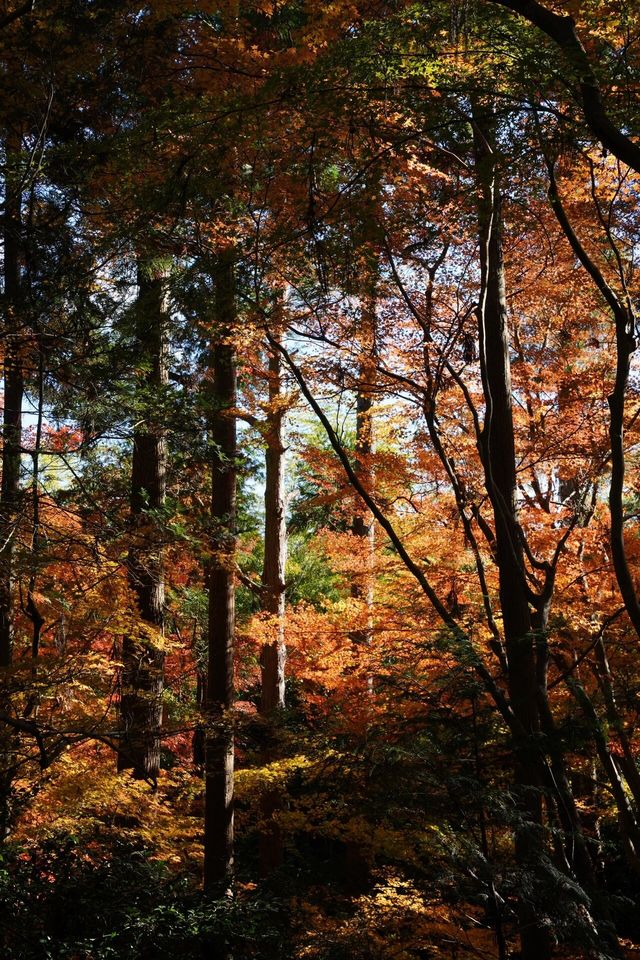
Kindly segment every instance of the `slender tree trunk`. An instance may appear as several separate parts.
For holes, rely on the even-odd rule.
[[[204,772],[205,760],[205,728],[202,722],[198,721],[193,732],[192,745],[192,758],[194,766],[199,770]],[[196,677],[196,706],[199,716],[204,717],[206,706],[206,676],[198,666]]]
[[[21,255],[21,194],[19,172],[15,167],[20,152],[20,141],[18,135],[10,134],[5,141],[6,161],[4,228],[4,339],[5,343],[2,477],[0,492],[0,668],[11,665],[13,642],[13,607],[12,598],[14,573],[15,533],[19,506],[22,428],[23,378],[22,337],[23,319],[20,315],[21,293],[20,261]]]
[[[600,636],[594,650],[596,662],[593,670],[601,690],[606,708],[607,720],[611,729],[615,732],[621,748],[621,753],[617,759],[632,795],[636,809],[640,810],[640,772],[637,765],[635,753],[617,704],[612,675],[607,656],[603,636]]]
[[[22,428],[22,410],[24,387],[23,376],[22,339],[23,319],[21,312],[22,291],[20,265],[22,250],[22,196],[19,170],[17,166],[21,147],[20,136],[11,131],[5,139],[5,191],[3,240],[4,254],[3,336],[4,340],[4,392],[2,468],[2,479],[0,489],[0,675],[10,666],[13,659],[14,622],[13,597],[16,530],[19,519]],[[9,831],[11,785],[13,776],[12,761],[14,734],[7,728],[0,732],[0,842]],[[5,676],[1,681],[0,698],[4,710],[9,710],[10,690]]]
[[[515,833],[515,853],[520,870],[536,873],[544,853],[542,794],[544,771],[538,740],[540,735],[535,647],[526,581],[523,549],[518,526],[515,446],[507,317],[501,230],[501,204],[492,123],[483,120],[481,124],[476,121],[474,131],[479,198],[478,207],[481,275],[481,298],[478,310],[481,370],[486,413],[480,443],[487,489],[493,509],[500,594],[508,668],[508,687],[513,714],[520,732],[514,732],[514,782],[519,808],[519,821]],[[522,896],[519,907],[519,923],[523,960],[544,960],[552,955],[550,938],[528,897]]]
[[[261,652],[261,691],[260,712],[266,716],[285,706],[285,573],[287,542],[285,506],[285,452],[283,435],[284,413],[282,406],[282,359],[277,349],[270,349],[268,365],[269,377],[269,400],[270,410],[267,424],[265,462],[266,466],[265,505],[264,561],[262,577],[262,610],[274,617],[276,633],[273,642],[264,645]]]
[[[548,604],[542,604],[533,614],[532,625],[536,638],[538,689],[538,703],[541,731],[544,735],[545,758],[543,757],[547,806],[550,816],[556,816],[563,842],[558,838],[557,846],[564,869],[577,880],[589,897],[590,902],[589,909],[601,943],[611,957],[622,957],[621,951],[608,903],[599,886],[595,863],[583,827],[583,821],[576,802],[562,737],[556,726],[548,698],[547,676],[549,653],[547,637],[548,631]],[[542,758],[542,746],[539,750]]]
[[[383,237],[380,225],[382,217],[382,188],[380,171],[375,167],[367,172],[367,199],[361,212],[363,271],[360,282],[360,320],[356,337],[360,352],[356,402],[355,472],[358,479],[368,490],[373,491],[374,474],[371,460],[375,442],[372,410],[377,374],[377,312],[380,264],[379,260]],[[375,529],[373,517],[361,498],[357,498],[352,524],[352,532],[362,543],[366,551],[365,568],[362,574],[354,577],[350,591],[353,598],[361,601],[364,609],[363,625],[351,633],[352,642],[363,649],[372,643],[373,629]],[[371,692],[373,684],[372,676],[367,676],[367,689]]]
[[[373,405],[373,387],[375,375],[375,365],[373,357],[373,343],[368,343],[365,348],[367,352],[361,366],[356,401],[356,421],[355,470],[359,478],[368,489],[372,488],[373,473],[371,463],[374,446],[374,439],[372,409]],[[372,618],[374,598],[374,588],[372,570],[375,547],[375,529],[372,517],[363,504],[358,498],[357,509],[352,520],[352,533],[366,546],[366,568],[363,574],[355,577],[351,586],[351,595],[354,599],[361,600],[365,609],[364,625],[351,633],[351,638],[355,644],[366,647],[370,645],[373,633],[373,623]],[[371,678],[368,677],[368,687],[371,687]],[[371,309],[375,312],[375,303]]]
[[[501,903],[501,899],[496,888],[493,872],[492,856],[488,842],[487,819],[484,801],[481,796],[478,805],[478,820],[480,831],[480,845],[488,873],[487,880],[488,891],[486,909],[487,918],[494,930],[498,960],[507,960],[507,944],[504,933]],[[471,700],[475,773],[476,780],[484,791],[485,786],[478,725],[477,699],[475,695]]]
[[[614,387],[608,399],[610,414],[609,432],[611,451],[611,478],[609,492],[610,524],[610,535],[613,564],[623,601],[639,638],[640,636],[640,604],[627,557],[624,532],[625,521],[624,514],[625,451],[624,444],[625,401],[630,371],[631,357],[636,348],[634,333],[634,316],[619,304],[615,312],[616,346],[616,371]]]
[[[27,593],[26,612],[32,623],[32,642],[31,647],[32,663],[32,676],[35,681],[37,673],[37,661],[40,653],[41,633],[45,624],[45,620],[37,605],[35,597],[39,556],[41,545],[40,498],[39,480],[40,468],[40,457],[44,412],[44,360],[42,344],[38,350],[38,402],[35,438],[32,456],[33,470],[31,486],[32,513],[31,566]],[[31,711],[37,710],[37,698],[34,690],[33,703],[28,705]]]
[[[542,604],[534,614],[532,623],[536,636],[538,695],[541,728],[545,736],[545,744],[549,759],[546,770],[548,805],[553,801],[563,838],[563,858],[566,866],[586,891],[597,896],[598,901],[596,870],[583,829],[582,821],[572,785],[573,779],[568,768],[562,739],[555,722],[549,701],[547,681],[549,656],[548,638],[548,604]],[[570,505],[579,514],[578,525],[582,526],[588,521],[588,513],[580,502],[580,489],[576,478],[561,471],[557,479],[559,500],[563,504]],[[611,939],[612,924],[604,905],[596,904],[600,915],[598,919],[604,936]],[[566,385],[561,384],[557,394],[560,413],[564,413],[568,400]],[[611,947],[618,950],[618,944],[612,940]]]
[[[266,734],[267,744],[262,752],[262,762],[266,765],[274,759],[269,728],[285,705],[285,575],[287,540],[285,506],[284,411],[282,407],[282,359],[277,349],[273,347],[269,349],[268,371],[269,375],[269,413],[266,432],[266,453],[264,562],[262,576],[262,610],[272,616],[275,636],[271,643],[263,645],[260,658],[261,674],[260,712],[267,726]],[[274,816],[281,803],[280,790],[266,789],[261,798],[261,812],[265,825],[260,837],[260,871],[265,877],[282,863],[282,838]],[[276,329],[272,335],[279,341],[280,330]]]
[[[129,554],[129,580],[135,594],[141,621],[150,628],[151,638],[143,633],[126,637],[123,642],[122,659],[121,737],[118,754],[118,769],[132,769],[133,777],[156,779],[160,768],[160,739],[162,722],[164,598],[164,574],[162,552],[162,534],[156,512],[164,506],[166,481],[166,446],[162,418],[158,415],[157,404],[168,381],[166,361],[167,288],[168,268],[140,260],[138,267],[138,298],[135,310],[136,361],[144,369],[138,391],[142,409],[135,411],[136,423],[134,430],[130,502],[132,542]]]
[[[636,872],[640,872],[640,824],[637,813],[627,792],[616,760],[610,751],[608,737],[595,708],[583,685],[574,674],[565,660],[558,656],[557,661],[565,677],[565,681],[591,727],[592,734],[598,757],[606,775],[618,812],[618,820],[624,849],[629,863]]]
[[[211,438],[212,448],[212,552],[209,571],[208,670],[206,690],[207,729],[206,734],[205,788],[204,887],[208,895],[222,892],[231,881],[233,865],[234,817],[234,738],[229,712],[233,704],[234,688],[235,583],[234,576],[236,541],[236,421],[234,413],[236,402],[236,371],[232,338],[235,326],[235,277],[232,251],[219,256],[216,274],[216,316],[217,328],[211,358],[212,386]]]
[[[597,895],[595,873],[570,785],[565,758],[549,706],[547,686],[548,650],[546,637],[550,597],[533,597],[527,588],[524,550],[518,520],[515,444],[502,241],[501,201],[492,125],[486,122],[475,125],[476,164],[481,194],[479,208],[481,272],[481,303],[478,311],[481,368],[486,413],[481,439],[481,453],[494,516],[500,597],[508,667],[508,687],[514,718],[514,778],[519,804],[520,821],[515,832],[515,856],[521,870],[539,875],[545,852],[542,802],[544,789],[556,802],[559,819],[567,840],[568,863],[577,878],[594,897],[593,908],[600,936],[615,955],[621,955],[606,907]],[[519,921],[523,960],[536,960],[552,955],[551,940],[528,896],[520,898]]]
[[[379,176],[374,173],[367,188],[371,191],[371,201],[363,211],[364,268],[360,296],[360,322],[356,337],[360,354],[356,398],[356,430],[354,454],[354,472],[359,482],[373,495],[375,481],[372,459],[375,439],[373,415],[373,400],[377,374],[376,331],[379,273],[379,223],[381,186]],[[359,625],[349,633],[353,646],[354,664],[353,668],[361,697],[365,734],[370,724],[371,708],[370,698],[374,690],[374,679],[368,662],[370,649],[373,640],[375,531],[374,519],[361,497],[356,496],[351,531],[360,544],[356,551],[360,562],[364,561],[363,570],[353,575],[350,590],[351,597],[358,602]],[[346,891],[356,897],[367,888],[371,879],[371,863],[360,841],[350,838],[345,845],[345,871]],[[367,668],[363,672],[363,659]]]
[[[607,399],[610,411],[609,433],[611,456],[611,477],[609,489],[610,537],[614,570],[624,605],[638,637],[640,638],[640,603],[626,552],[624,503],[625,467],[625,453],[624,438],[626,398],[632,357],[637,347],[635,332],[636,320],[634,309],[629,298],[621,299],[610,285],[583,245],[573,228],[558,192],[553,161],[544,152],[544,146],[541,138],[541,145],[549,175],[549,198],[552,209],[575,255],[586,271],[612,311],[615,323],[616,353],[616,367],[613,388]]]

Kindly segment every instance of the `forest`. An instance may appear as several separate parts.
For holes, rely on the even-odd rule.
[[[2,390],[0,514],[0,960],[634,960],[640,952],[640,0],[0,0],[0,354]]]

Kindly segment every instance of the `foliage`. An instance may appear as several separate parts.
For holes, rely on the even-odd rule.
[[[0,583],[0,919],[3,955],[16,960],[185,956],[316,958],[616,958],[637,954],[640,859],[640,695],[638,261],[640,16],[637,3],[581,0],[545,5],[508,0],[217,2],[206,0],[55,0],[46,6],[13,1],[0,11],[0,161],[2,188]],[[235,788],[236,868],[227,893],[200,894],[204,842],[225,826],[205,798],[222,782],[225,811]],[[283,665],[285,705],[267,706]],[[233,403],[219,384],[238,380]],[[236,426],[237,454],[223,439]]]

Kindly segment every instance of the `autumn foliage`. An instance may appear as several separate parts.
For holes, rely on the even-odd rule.
[[[640,671],[640,515],[638,307],[640,5],[634,0],[481,0],[292,2],[183,0],[57,0],[49,4],[0,2],[0,212],[2,222],[0,588],[0,954],[14,960],[200,957],[353,960],[619,958],[640,956]]]

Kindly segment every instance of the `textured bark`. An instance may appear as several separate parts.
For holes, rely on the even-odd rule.
[[[269,392],[270,410],[267,427],[265,461],[266,467],[264,557],[262,577],[262,610],[274,617],[277,633],[273,643],[263,645],[261,653],[261,695],[260,712],[266,715],[285,707],[285,659],[286,655],[284,630],[285,598],[285,573],[287,542],[285,506],[285,452],[283,439],[284,413],[281,407],[282,397],[282,360],[278,351],[271,349],[269,353]]]
[[[358,337],[361,354],[356,396],[356,426],[354,472],[360,482],[370,493],[374,494],[374,473],[371,460],[374,449],[373,396],[376,379],[376,314],[378,275],[378,258],[375,249],[369,250]],[[353,575],[350,591],[351,596],[362,604],[361,625],[350,633],[350,638],[355,647],[354,653],[356,658],[372,644],[373,635],[375,529],[373,516],[362,499],[357,496],[351,528],[352,533],[361,542],[365,563],[364,571]],[[344,870],[346,888],[350,895],[357,896],[367,888],[371,874],[371,863],[366,855],[361,842],[352,839],[346,841]],[[359,681],[368,711],[368,699],[374,691],[374,678],[368,670]],[[364,222],[368,235],[375,237],[377,228],[371,211]],[[376,199],[379,193],[379,184],[375,183]],[[359,669],[355,660],[355,670]]]
[[[360,480],[368,489],[372,489],[373,474],[371,460],[374,448],[374,439],[372,411],[373,403],[372,393],[375,377],[375,363],[373,353],[373,342],[368,342],[365,347],[366,354],[361,366],[356,401],[356,421],[355,470]],[[359,499],[352,523],[352,534],[366,543],[367,559],[367,568],[363,574],[354,578],[351,587],[351,597],[363,601],[366,611],[366,622],[363,627],[352,632],[351,638],[355,644],[367,646],[371,643],[373,632],[372,616],[374,597],[374,587],[372,571],[375,543],[375,529],[372,517]],[[364,324],[365,331],[372,328],[373,317],[369,317],[369,322]],[[369,307],[369,313],[375,314],[375,301]]]
[[[13,657],[14,621],[13,598],[16,532],[20,511],[20,477],[22,432],[23,376],[22,340],[23,320],[21,314],[22,198],[19,172],[16,168],[22,141],[17,133],[10,131],[5,140],[6,167],[3,241],[4,253],[3,337],[5,354],[3,371],[4,387],[2,478],[0,489],[0,705],[3,713],[10,713],[10,695],[3,673],[11,665]],[[13,774],[13,757],[15,732],[7,727],[0,729],[0,841],[8,834],[11,815],[10,802]]]
[[[375,438],[372,412],[377,373],[377,308],[379,289],[380,253],[384,239],[380,224],[382,220],[382,188],[379,169],[375,168],[367,172],[367,193],[370,199],[364,206],[361,216],[363,267],[362,275],[359,279],[361,308],[357,342],[360,353],[356,400],[355,473],[362,484],[373,493],[374,473],[372,463]],[[375,529],[373,517],[361,498],[357,498],[352,524],[352,534],[362,542],[366,555],[364,572],[354,577],[351,587],[351,597],[361,601],[364,609],[363,625],[351,633],[353,643],[364,648],[371,644],[373,633],[373,626]],[[372,690],[372,677],[367,677],[367,688]]]
[[[260,658],[261,676],[260,711],[267,725],[277,717],[277,712],[285,708],[285,574],[287,545],[285,483],[284,412],[282,408],[282,357],[277,349],[269,347],[269,413],[266,429],[266,452],[264,561],[262,576],[262,610],[273,618],[276,635],[271,643],[263,645]],[[261,799],[261,814],[266,826],[260,836],[260,868],[265,877],[281,864],[283,855],[281,834],[274,816],[281,804],[280,790],[267,789]],[[267,764],[275,758],[268,744],[262,752],[262,763]],[[276,329],[272,335],[279,341],[281,332]],[[267,729],[267,741],[271,738]]]
[[[164,626],[164,576],[162,552],[162,534],[151,512],[160,510],[164,504],[166,481],[166,446],[162,418],[154,408],[168,380],[166,360],[167,286],[168,268],[141,261],[138,271],[138,297],[135,314],[136,360],[144,369],[140,384],[141,412],[136,411],[136,425],[134,430],[130,500],[132,545],[129,554],[129,582],[135,594],[141,619],[158,638],[159,645],[138,636],[128,636],[123,640],[122,659],[121,736],[118,754],[118,769],[132,769],[134,777],[156,779],[160,768],[160,741],[162,718],[163,667],[162,635]]]
[[[234,814],[233,806],[234,744],[233,730],[228,713],[233,704],[234,690],[233,660],[235,624],[236,476],[236,372],[232,339],[235,323],[235,279],[232,253],[220,255],[216,273],[216,312],[217,330],[211,356],[212,396],[210,435],[212,446],[212,553],[209,568],[208,671],[206,689],[205,803],[204,872],[204,889],[209,894],[218,893],[230,883],[233,868]]]
[[[6,193],[4,219],[4,309],[3,337],[5,342],[2,477],[0,492],[0,668],[11,665],[13,642],[13,603],[12,598],[14,574],[15,528],[19,514],[22,427],[22,410],[24,387],[22,344],[23,319],[20,315],[21,293],[20,261],[21,255],[21,196],[19,173],[15,168],[20,148],[20,140],[16,134],[9,134],[5,143],[7,171],[5,181]]]
[[[517,862],[523,871],[536,871],[544,855],[542,796],[544,773],[538,741],[540,734],[535,643],[525,575],[525,560],[518,525],[516,467],[508,332],[501,230],[501,203],[491,121],[485,119],[475,125],[476,168],[479,193],[478,209],[481,271],[481,298],[478,310],[481,370],[486,412],[480,442],[486,485],[494,515],[496,559],[499,571],[499,591],[508,668],[508,687],[512,710],[517,723],[514,733],[514,784],[519,807],[519,821],[515,833],[515,850]],[[519,906],[519,923],[523,960],[543,960],[551,955],[551,945],[548,934],[536,915],[535,906],[523,897]]]
[[[32,664],[32,676],[35,681],[37,674],[36,664],[40,653],[41,633],[46,622],[38,607],[35,596],[37,579],[38,557],[41,545],[40,500],[39,478],[40,474],[40,458],[44,413],[44,358],[41,346],[38,352],[38,397],[37,416],[34,447],[32,455],[33,469],[31,487],[32,523],[31,544],[31,563],[25,611],[32,623],[32,641],[31,646]],[[35,707],[37,699],[34,695],[33,706]]]

